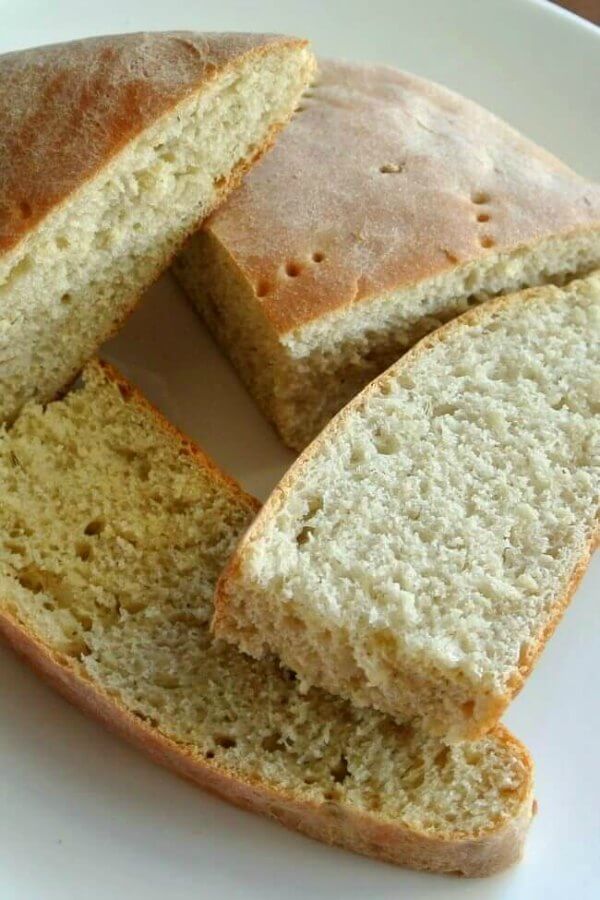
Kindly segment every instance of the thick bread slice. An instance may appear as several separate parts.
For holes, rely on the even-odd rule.
[[[565,609],[584,572],[597,536],[600,477],[600,272],[562,288],[547,286],[491,302],[435,332],[372,384],[339,415],[289,471],[239,545],[218,587],[214,631],[258,658],[269,650],[307,682],[406,719],[419,716],[428,730],[453,740],[478,737],[493,725],[522,684]]]
[[[600,264],[600,190],[479,106],[437,85],[389,68],[322,62],[317,83],[302,100],[300,110],[274,150],[188,245],[175,266],[178,276],[262,408],[290,447],[301,450],[348,400],[430,330],[488,297],[589,271]]]
[[[483,876],[518,859],[532,812],[532,764],[526,750],[503,728],[476,743],[453,747],[371,710],[361,710],[315,689],[307,692],[272,659],[258,662],[211,638],[208,627],[216,578],[238,536],[254,514],[258,505],[211,464],[203,453],[171,428],[132,388],[109,369],[91,365],[85,371],[85,388],[45,408],[30,404],[0,440],[0,628],[12,644],[67,697],[176,772],[242,806],[266,814],[313,837],[375,857],[420,868]]]
[[[174,32],[102,37],[0,55],[0,392],[0,420],[11,418],[29,397],[45,401],[64,388],[99,345],[122,321],[146,286],[164,269],[183,240],[239,181],[245,169],[267,148],[278,128],[287,121],[315,66],[304,41],[276,36]]]

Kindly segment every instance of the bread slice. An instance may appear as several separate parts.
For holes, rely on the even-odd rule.
[[[269,145],[276,130],[288,119],[313,70],[313,59],[304,41],[274,36],[172,32],[103,37],[0,55],[0,399],[0,420],[11,418],[28,398],[48,401],[72,379],[101,342],[120,324],[143,290],[164,269],[184,239],[240,179],[244,171]]]
[[[565,609],[584,572],[598,534],[598,497],[600,485],[600,272],[562,288],[548,286],[486,303],[426,338],[353,401],[322,433],[284,478],[242,540],[219,583],[214,624],[216,634],[258,657],[272,651],[305,681],[404,719],[419,716],[427,730],[452,740],[478,737],[493,725],[522,684]]]
[[[479,742],[452,747],[374,711],[359,709],[317,690],[307,692],[272,659],[258,662],[211,638],[208,627],[215,581],[233,545],[256,511],[257,503],[217,470],[201,451],[177,433],[114,371],[93,364],[85,370],[85,387],[45,408],[30,403],[0,440],[0,631],[67,697],[176,772],[240,805],[266,814],[310,836],[375,857],[420,868],[483,876],[518,859],[532,811],[532,764],[526,750],[503,728]]]
[[[174,268],[183,285],[232,360],[256,400],[290,447],[301,450],[346,402],[428,332],[473,305],[492,296],[590,271],[600,265],[600,190],[479,106],[437,85],[389,68],[322,62],[317,83],[303,99],[297,115],[274,150],[187,246]]]

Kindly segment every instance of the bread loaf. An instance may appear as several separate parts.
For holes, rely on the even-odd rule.
[[[419,339],[449,319],[492,296],[585,273],[600,265],[600,190],[487,111],[440,86],[390,68],[323,62],[316,83],[302,100],[299,111],[274,150],[192,240],[176,263],[176,273],[261,407],[289,446],[300,451],[345,403]]]

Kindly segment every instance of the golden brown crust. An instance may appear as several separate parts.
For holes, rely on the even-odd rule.
[[[492,824],[488,830],[472,834],[451,833],[434,835],[409,829],[383,817],[359,812],[349,807],[329,802],[318,803],[293,792],[284,792],[258,775],[242,778],[218,763],[195,754],[131,712],[115,698],[93,683],[78,661],[53,651],[41,642],[29,629],[7,612],[0,612],[0,632],[12,647],[26,659],[34,669],[76,706],[93,715],[110,729],[177,774],[243,808],[266,815],[315,839],[389,862],[437,872],[448,872],[476,877],[500,871],[519,859],[532,814],[533,766],[528,752],[506,729],[498,727],[496,739],[521,760],[524,775],[517,800],[517,812],[512,819]],[[208,466],[216,478],[226,482],[242,502],[254,510],[260,505],[219,469],[200,448],[168,422],[113,366],[94,362],[116,386],[125,400],[151,412],[159,428],[180,445],[203,467]]]
[[[276,46],[303,46],[305,41],[269,35],[227,34],[202,34],[191,32],[164,32],[98,37],[0,55],[0,196],[0,252],[6,252],[31,231],[41,219],[97,173],[134,137],[195,93],[204,90],[217,77],[248,56],[263,54]]]
[[[257,301],[268,325],[280,336],[324,316],[451,271],[471,261],[533,246],[554,235],[573,235],[580,230],[597,231],[600,241],[600,188],[578,177],[560,161],[475,104],[435,84],[393,69],[322,61],[316,86],[302,100],[301,108],[273,152],[205,226],[235,260],[248,282],[258,291]]]
[[[499,730],[498,739],[513,746],[530,777],[524,781],[518,816],[485,833],[469,836],[442,835],[438,837],[412,831],[390,821],[327,802],[318,804],[296,795],[282,792],[259,777],[241,779],[217,764],[195,755],[131,713],[116,700],[94,685],[72,661],[52,653],[19,623],[6,614],[0,613],[0,631],[11,646],[27,660],[33,668],[74,705],[97,718],[108,728],[178,775],[240,807],[274,818],[283,825],[328,844],[336,845],[378,859],[408,867],[475,877],[490,875],[506,868],[520,859],[533,810],[532,783],[532,763],[527,751],[504,729]]]
[[[562,289],[552,286],[542,286],[490,300],[452,320],[424,338],[381,375],[373,381],[333,418],[323,431],[294,462],[262,507],[254,521],[241,538],[217,582],[214,600],[214,614],[210,628],[217,636],[230,641],[229,628],[235,629],[235,620],[230,615],[228,595],[239,590],[236,582],[242,566],[246,548],[261,536],[266,526],[286,501],[291,487],[303,477],[307,463],[319,453],[322,443],[344,429],[346,420],[353,410],[367,403],[370,396],[378,392],[386,379],[395,377],[438,344],[446,340],[458,331],[484,323],[513,305],[530,302],[541,296]],[[522,663],[506,685],[506,692],[490,701],[487,707],[488,714],[475,722],[465,721],[463,739],[474,740],[484,735],[494,727],[531,672],[546,643],[558,625],[587,569],[592,554],[600,539],[600,532],[592,534],[572,572],[563,594],[556,602],[552,616],[540,632]],[[588,277],[600,285],[600,269]]]

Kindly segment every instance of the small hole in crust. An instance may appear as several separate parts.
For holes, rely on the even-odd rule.
[[[446,249],[443,249],[443,252],[446,258],[450,263],[455,264],[459,261],[457,256],[451,252]]]
[[[404,167],[404,163],[391,163],[380,166],[379,171],[382,174],[397,174],[402,173]]]
[[[70,293],[66,293],[61,296],[61,301],[60,299],[61,304],[66,306],[70,304],[72,298]]]
[[[266,296],[271,290],[271,284],[266,280],[260,280],[256,288],[256,296],[260,298]]]
[[[215,755],[214,751],[210,750],[203,755],[205,755],[205,759],[209,760],[214,759]]]
[[[490,195],[485,192],[480,191],[473,193],[471,199],[474,204],[479,205],[485,204],[489,203],[490,199]]]
[[[490,219],[490,215],[486,213],[479,213],[477,217],[477,221],[481,223],[488,222]]]
[[[304,105],[300,105],[295,109],[295,113],[297,114],[305,111],[307,107]]]
[[[488,235],[483,235],[480,241],[482,247],[488,249],[495,245],[495,241],[492,237]]]
[[[21,215],[23,219],[28,219],[32,214],[32,208],[28,201],[24,200],[19,203],[19,210]]]
[[[287,263],[285,267],[285,272],[288,277],[293,278],[298,277],[301,272],[301,268],[299,264],[293,261]]]
[[[325,259],[325,255],[323,252],[317,251],[313,253],[312,258],[313,262],[318,263],[322,263]]]

